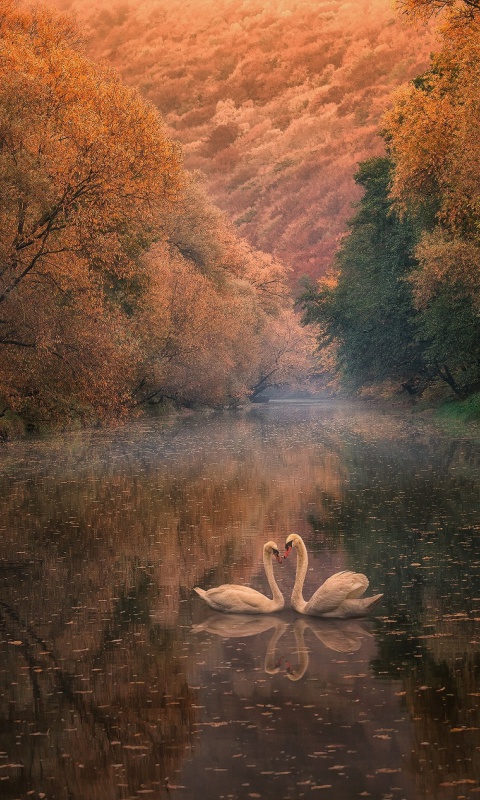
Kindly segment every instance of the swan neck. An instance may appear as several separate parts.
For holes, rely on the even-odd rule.
[[[283,600],[283,596],[279,588],[274,575],[272,555],[264,550],[263,557],[264,567],[268,583],[273,596],[273,600],[278,602]]]
[[[302,613],[306,603],[303,596],[303,587],[308,567],[308,554],[303,540],[300,540],[296,548],[297,550],[297,561],[295,585],[294,586],[291,597],[291,602],[294,609],[299,612]]]
[[[264,664],[265,671],[269,674],[274,674],[279,671],[279,667],[276,663],[275,654],[276,656],[276,648],[279,640],[280,640],[288,626],[284,623],[276,623],[274,630],[268,645],[265,657]]]
[[[298,664],[297,668],[293,672],[288,674],[289,680],[296,681],[303,677],[309,665],[309,653],[305,643],[304,634],[305,629],[308,629],[308,624],[306,621],[297,619],[293,626]]]

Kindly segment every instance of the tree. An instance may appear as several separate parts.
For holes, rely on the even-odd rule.
[[[374,158],[362,163],[355,177],[356,182],[364,188],[364,195],[359,204],[357,213],[350,222],[350,231],[343,241],[336,259],[337,279],[320,282],[318,290],[312,287],[303,295],[304,322],[320,324],[319,344],[321,348],[335,343],[337,368],[344,383],[356,389],[389,380],[409,385],[423,367],[422,360],[415,333],[415,314],[412,301],[412,291],[406,279],[413,266],[412,251],[415,239],[413,225],[407,220],[401,220],[392,210],[388,194],[391,180],[392,164],[387,158]]]
[[[161,236],[166,214],[175,203],[181,186],[178,149],[167,139],[157,112],[133,91],[122,86],[110,70],[91,64],[72,47],[74,36],[70,23],[45,11],[20,12],[6,6],[0,19],[0,231],[0,345],[5,353],[0,370],[0,392],[14,408],[33,402],[46,413],[65,406],[104,408],[121,405],[128,385],[126,378],[135,347],[129,339],[127,294],[132,300],[143,282],[140,256],[150,242]]]
[[[408,15],[417,18],[426,19],[444,12],[448,13],[451,21],[464,21],[469,19],[473,19],[480,10],[480,0],[397,0],[397,4],[400,9]]]
[[[401,212],[407,208],[422,216],[422,226],[428,228],[438,223],[453,233],[470,236],[475,235],[480,199],[480,190],[477,178],[480,153],[477,134],[480,115],[478,100],[478,66],[480,55],[480,32],[473,27],[467,31],[449,27],[445,30],[442,49],[433,56],[430,69],[419,78],[400,90],[394,98],[393,108],[384,116],[383,129],[389,153],[395,165],[391,194],[396,210]]]
[[[143,358],[139,359],[135,403],[142,404],[168,397],[185,404],[234,405],[246,397],[254,395],[271,385],[295,384],[307,378],[311,369],[312,343],[310,333],[303,329],[293,309],[286,282],[287,270],[270,256],[254,250],[240,239],[224,214],[212,206],[199,184],[198,176],[186,176],[183,200],[169,218],[166,241],[153,248],[147,260],[149,275],[149,293],[138,321],[138,338],[142,342]]]
[[[415,305],[418,310],[417,326],[424,343],[424,355],[431,372],[444,380],[458,397],[465,397],[480,388],[480,284],[478,278],[480,267],[480,247],[471,241],[452,237],[438,227],[433,233],[424,233],[416,251],[419,266],[413,272],[411,278]]]

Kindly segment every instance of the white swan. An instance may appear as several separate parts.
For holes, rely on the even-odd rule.
[[[286,540],[284,557],[287,558],[292,548],[297,548],[297,564],[295,584],[291,597],[291,605],[297,612],[308,615],[332,618],[344,618],[364,616],[377,605],[383,594],[376,595],[365,598],[361,597],[368,587],[369,581],[365,575],[348,571],[342,571],[331,576],[316,591],[307,603],[303,597],[303,588],[308,566],[308,557],[306,547],[301,536],[292,533]]]
[[[284,599],[274,577],[272,559],[273,555],[281,564],[282,562],[276,542],[270,541],[263,546],[263,560],[266,576],[273,595],[272,600],[254,589],[242,585],[226,584],[207,590],[197,587],[193,588],[212,609],[228,613],[244,613],[251,614],[272,613],[282,609],[284,605]]]

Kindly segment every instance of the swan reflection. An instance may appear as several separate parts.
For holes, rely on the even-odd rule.
[[[309,665],[311,651],[305,639],[309,631],[326,649],[339,653],[353,653],[359,650],[366,639],[374,636],[360,621],[327,620],[298,618],[291,622],[277,616],[262,616],[238,615],[226,617],[220,614],[214,614],[191,628],[194,633],[206,632],[225,638],[244,638],[259,635],[269,630],[272,631],[265,653],[264,669],[267,674],[273,675],[281,671],[285,672],[287,678],[292,681],[299,681],[305,674]],[[284,637],[287,632],[293,633],[294,645],[290,637]],[[280,643],[282,639],[284,648],[283,653]]]
[[[219,612],[211,615],[202,622],[193,626],[192,629],[196,633],[204,631],[218,635],[225,638],[242,637],[246,637],[259,634],[273,627],[277,628],[283,626],[288,627],[288,623],[284,620],[276,616],[270,615],[256,615],[238,614],[226,616],[222,616]]]
[[[295,639],[295,651],[297,655],[297,664],[294,668],[289,662],[287,666],[287,677],[292,681],[297,681],[303,677],[309,665],[309,649],[305,641],[305,633],[310,630],[314,635],[327,649],[340,653],[352,653],[359,650],[364,640],[373,636],[361,623],[351,621],[347,623],[328,621],[316,621],[300,619],[296,619],[292,626]]]

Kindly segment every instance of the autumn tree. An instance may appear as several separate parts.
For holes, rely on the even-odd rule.
[[[135,350],[128,333],[128,311],[143,281],[139,257],[149,243],[160,235],[165,217],[176,200],[180,184],[178,151],[165,135],[157,112],[133,91],[122,86],[110,70],[91,64],[74,48],[74,33],[68,21],[44,11],[18,11],[7,8],[0,19],[0,231],[0,344],[4,354],[0,371],[0,392],[7,403],[20,409],[31,401],[47,415],[56,407],[65,415],[68,406],[90,405],[98,410],[119,405],[126,390],[126,378]]]
[[[186,176],[183,199],[169,218],[166,239],[153,248],[147,259],[149,274],[149,294],[138,321],[138,338],[143,344],[143,359],[138,359],[138,380],[134,393],[134,402],[140,405],[169,398],[184,404],[234,405],[244,398],[254,396],[272,385],[295,385],[307,379],[313,367],[311,334],[303,329],[293,309],[287,283],[287,270],[269,255],[255,250],[239,238],[227,217],[210,203],[195,175]]]
[[[427,19],[440,14],[447,14],[451,22],[455,21],[457,23],[474,18],[480,10],[480,0],[397,0],[397,5],[401,11],[414,18]]]

